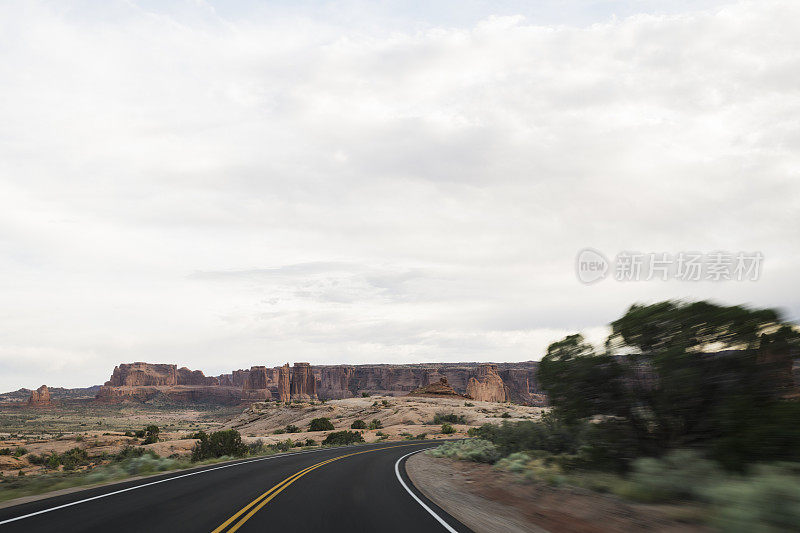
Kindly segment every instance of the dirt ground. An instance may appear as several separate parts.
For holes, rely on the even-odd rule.
[[[414,436],[425,433],[428,439],[450,438],[466,436],[468,429],[486,423],[499,423],[503,420],[539,419],[544,409],[518,405],[445,398],[371,396],[366,398],[352,398],[319,402],[292,403],[288,406],[275,402],[261,402],[252,404],[246,411],[226,424],[225,428],[237,429],[247,439],[261,438],[268,444],[289,438],[293,440],[311,438],[318,441],[330,432],[306,432],[277,435],[273,433],[291,424],[306,431],[312,418],[328,417],[337,431],[348,429],[354,421],[359,419],[368,423],[374,419],[379,420],[383,428],[376,430],[363,430],[366,443],[380,440],[379,432],[395,441],[409,435]],[[449,435],[441,435],[441,424],[432,424],[434,417],[438,413],[452,414],[464,417],[464,424],[452,424],[457,433]],[[501,418],[505,413],[507,418]]]
[[[364,441],[399,440],[424,434],[429,439],[465,436],[468,429],[489,422],[498,423],[502,420],[539,419],[543,408],[445,398],[372,396],[367,398],[292,403],[262,402],[240,407],[204,406],[101,405],[89,402],[75,402],[49,408],[25,408],[18,406],[0,406],[0,449],[9,448],[12,452],[20,447],[27,451],[24,456],[0,455],[0,473],[4,476],[34,475],[46,472],[46,467],[31,464],[27,459],[32,455],[56,453],[60,454],[77,447],[86,450],[89,458],[100,464],[103,454],[115,455],[128,445],[139,446],[139,439],[124,436],[124,432],[140,430],[152,423],[161,428],[160,442],[144,446],[163,457],[188,456],[197,440],[185,438],[199,430],[212,431],[231,428],[239,431],[247,444],[261,439],[267,445],[290,439],[295,442],[313,438],[319,444],[331,431],[308,432],[309,423],[313,418],[326,417],[332,421],[336,431],[349,429],[353,421],[361,419],[368,423],[374,419],[381,420],[382,429],[363,430]],[[436,413],[453,414],[464,417],[464,424],[452,424],[457,433],[448,436],[441,433],[441,424],[431,424]],[[303,431],[296,433],[274,433],[291,424]]]
[[[494,470],[490,465],[432,457],[424,453],[418,453],[407,460],[406,469],[414,485],[430,499],[477,533],[537,533],[546,532],[599,533],[649,531],[662,533],[705,532],[710,530],[696,524],[680,521],[675,517],[685,510],[677,506],[632,504],[610,496],[575,488],[549,486],[543,483],[524,483],[514,474]]]

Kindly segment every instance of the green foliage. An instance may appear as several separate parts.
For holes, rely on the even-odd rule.
[[[452,434],[456,432],[455,428],[452,425],[448,423],[444,423],[441,427],[441,433],[444,434]]]
[[[730,469],[742,470],[747,463],[757,460],[800,460],[800,426],[791,422],[800,416],[800,403],[781,400],[779,395],[791,373],[790,349],[800,345],[800,335],[773,310],[719,305],[708,302],[691,303],[668,301],[650,305],[633,305],[623,317],[611,323],[612,332],[606,343],[607,353],[599,354],[579,335],[572,335],[550,345],[539,366],[538,377],[558,417],[569,427],[593,417],[615,422],[598,425],[593,431],[596,438],[590,453],[597,461],[604,452],[606,461],[624,469],[636,456],[658,456],[672,449],[690,446],[704,451]]]
[[[493,463],[499,459],[500,455],[497,449],[491,442],[480,439],[473,439],[447,443],[426,452],[435,457],[443,457],[461,460],[486,463]]]
[[[660,459],[652,458],[639,458],[633,462],[630,478],[636,492],[628,496],[644,501],[665,501],[699,499],[706,487],[718,484],[724,479],[725,474],[715,462],[704,459],[696,452],[689,450],[676,450]]]
[[[501,415],[500,419],[501,418],[507,419],[512,417],[511,416],[510,413],[506,412],[505,412]]]
[[[291,424],[288,424],[285,429],[285,433],[298,433],[301,431],[299,427],[295,425]]]
[[[546,452],[538,454],[533,454],[522,452],[516,452],[506,457],[499,460],[495,465],[497,469],[516,473],[521,475],[523,479],[530,481],[536,480],[557,485],[564,483],[565,479],[562,469],[556,457]]]
[[[388,401],[384,399],[385,400],[381,400],[381,402],[384,407],[388,407],[390,405]]]
[[[65,470],[73,470],[80,466],[89,464],[88,454],[85,450],[75,447],[61,454],[54,453],[37,455],[33,454],[28,456],[28,460],[31,464],[43,466],[49,469],[58,469],[62,464]]]
[[[416,440],[426,440],[427,438],[427,433],[420,433],[413,438]]]
[[[309,431],[320,431],[333,430],[334,426],[328,417],[322,417],[320,418],[316,418],[311,421],[309,427]]]
[[[156,425],[148,425],[144,431],[144,439],[142,444],[146,445],[158,442],[159,438],[160,428]]]
[[[434,414],[433,424],[437,425],[445,423],[456,424],[467,424],[466,419],[464,415],[457,415],[453,413],[444,413],[438,412]]]
[[[465,402],[464,405],[468,407],[471,407],[475,405],[474,403],[469,402]]]
[[[258,439],[255,441],[247,444],[247,450],[248,455],[262,455],[266,453],[269,448],[267,447],[262,439]]]
[[[378,419],[374,419],[368,424],[368,429],[371,430],[379,429],[383,428],[381,421]]]
[[[583,437],[588,425],[580,424],[569,426],[559,419],[551,415],[545,415],[541,421],[524,421],[510,422],[504,421],[501,425],[485,424],[477,428],[472,428],[468,435],[478,437],[489,441],[495,444],[504,456],[515,452],[533,450],[544,450],[555,454],[564,453],[575,454],[584,442]]]
[[[366,398],[370,397],[370,394],[366,392],[362,392],[361,395],[362,398]]]
[[[785,467],[777,466],[771,467],[761,467],[750,477],[709,487],[705,491],[705,496],[711,500],[715,510],[712,519],[713,523],[722,531],[735,533],[796,531],[800,520],[800,480],[796,472],[791,476]]]
[[[247,446],[243,443],[239,431],[231,430],[213,432],[210,436],[200,431],[199,441],[192,450],[191,461],[195,462],[206,459],[215,458],[226,456],[240,457],[245,455],[248,451]]]
[[[359,419],[354,421],[351,425],[351,429],[367,429],[367,425],[363,420]]]
[[[315,446],[317,445],[317,441],[313,440],[315,439],[306,439],[305,444],[305,446]]]
[[[359,432],[343,430],[331,433],[323,440],[322,445],[346,445],[365,442],[363,436]]]
[[[272,433],[277,435],[280,434],[285,434],[286,432],[287,431],[283,428],[278,428],[280,429],[277,429]]]

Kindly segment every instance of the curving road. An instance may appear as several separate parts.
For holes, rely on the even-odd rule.
[[[260,531],[305,532],[392,532],[413,533],[470,532],[467,528],[422,496],[407,479],[404,467],[405,456],[432,447],[432,443],[423,441],[322,449],[246,460],[101,487],[0,509],[0,532],[32,532],[57,531],[61,533],[96,531],[119,533],[132,532],[253,532]]]

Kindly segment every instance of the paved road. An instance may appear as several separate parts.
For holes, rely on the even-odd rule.
[[[430,442],[403,442],[319,450],[260,458],[97,488],[7,508],[0,509],[0,532],[34,532],[57,531],[61,533],[100,531],[105,533],[146,532],[245,532],[265,531],[322,533],[327,532],[389,532],[418,533],[456,531],[461,533],[469,530],[426,499],[409,482],[403,467],[402,456],[433,446]],[[403,482],[413,491],[419,501],[404,488]],[[400,473],[403,483],[398,479],[396,472]],[[425,509],[426,504],[434,514]]]

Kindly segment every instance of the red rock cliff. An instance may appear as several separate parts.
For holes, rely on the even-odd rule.
[[[497,372],[497,365],[489,364],[480,364],[475,371],[474,375],[469,378],[466,388],[466,394],[472,398],[479,401],[498,402],[504,402],[508,399],[507,389],[502,379]]]
[[[291,389],[290,380],[290,368],[288,362],[284,366],[280,367],[279,372],[277,392],[278,394],[278,400],[281,402],[286,402],[290,401],[290,393]]]
[[[300,362],[302,363],[295,363],[292,370],[290,385],[290,391],[291,399],[308,400],[317,398],[316,387],[316,381],[309,363]]]
[[[51,404],[51,397],[49,389],[46,385],[43,385],[34,391],[32,391],[27,403],[30,406],[47,406]]]

